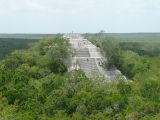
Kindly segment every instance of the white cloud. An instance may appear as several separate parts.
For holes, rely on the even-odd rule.
[[[78,14],[78,12],[87,12],[87,11],[91,12],[92,10],[105,12],[110,11],[108,12],[118,13],[122,13],[120,14],[127,13],[135,13],[147,11],[147,9],[154,10],[160,9],[160,0],[118,0],[76,0],[0,0],[0,10],[4,12],[11,11],[24,12],[20,10],[32,10],[33,13],[37,11],[41,12],[58,13],[62,13],[73,12]]]
[[[17,25],[17,29],[22,27],[30,29],[28,26],[37,26],[37,27],[42,26],[42,30],[45,25],[41,25],[46,23],[45,30],[47,27],[51,29],[53,25],[53,29],[60,29],[59,26],[61,26],[62,31],[68,29],[67,27],[71,26],[71,28],[78,28],[82,31],[87,29],[88,26],[88,30],[101,29],[103,29],[99,27],[107,26],[114,27],[115,24],[118,24],[134,22],[135,17],[141,24],[144,20],[147,22],[152,23],[150,18],[154,18],[153,24],[149,25],[153,27],[156,23],[159,24],[158,20],[160,20],[160,0],[0,0],[0,14],[1,18],[0,27],[2,28],[7,26],[4,25],[10,24],[11,27],[15,28]],[[130,31],[132,30],[133,26],[134,25],[130,26]],[[141,27],[146,26],[145,22]],[[10,19],[13,19],[14,23],[11,22]],[[95,24],[95,27],[91,26]],[[34,31],[36,31],[36,27],[35,27]],[[10,28],[8,25],[8,29]],[[120,28],[118,29],[124,29]]]

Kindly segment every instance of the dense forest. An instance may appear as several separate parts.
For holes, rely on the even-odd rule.
[[[68,72],[67,69],[70,63],[69,58],[73,53],[72,49],[68,41],[62,38],[61,36],[47,37],[33,44],[27,50],[18,50],[14,51],[4,59],[0,61],[0,119],[9,120],[126,120],[158,120],[160,117],[160,60],[159,56],[151,52],[145,52],[145,55],[141,54],[141,51],[135,52],[131,47],[127,48],[113,37],[107,36],[102,34],[92,35],[87,34],[86,37],[92,42],[101,48],[102,54],[107,58],[108,62],[107,67],[115,65],[126,76],[128,80],[123,80],[120,76],[111,82],[106,82],[105,79],[97,76],[87,78],[83,72],[79,70]]]
[[[10,53],[15,50],[25,49],[28,48],[31,43],[38,41],[38,39],[31,39],[17,38],[0,38],[0,59],[4,58],[4,57]]]
[[[38,40],[48,36],[52,36],[53,38],[54,34],[0,34],[0,59],[6,58],[4,57],[13,51],[16,50],[25,49],[29,48],[30,44],[34,43],[32,42],[37,42]]]

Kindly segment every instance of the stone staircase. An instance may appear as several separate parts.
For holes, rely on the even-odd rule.
[[[90,57],[89,49],[87,48],[77,48],[75,49],[76,53],[76,57]]]
[[[97,72],[99,72],[96,62],[94,58],[90,58],[90,53],[88,48],[82,47],[84,48],[77,48],[75,49],[76,53],[77,62],[78,62],[80,69],[86,73],[86,75],[88,75],[92,73],[93,72],[99,73]]]
[[[93,72],[99,73],[97,72],[99,72],[98,68],[96,64],[96,62],[94,58],[78,58],[77,60],[81,70],[82,70],[88,75],[92,73]]]

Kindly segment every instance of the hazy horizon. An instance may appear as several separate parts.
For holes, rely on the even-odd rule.
[[[77,33],[97,33],[102,29],[106,31],[106,33],[160,33],[160,27],[159,23],[160,19],[160,0],[117,0],[111,0],[113,1],[105,0],[47,0],[43,1],[37,0],[0,0],[0,14],[1,18],[0,25],[0,33],[3,34],[7,33],[8,34],[48,34],[61,33],[65,33],[73,31]]]
[[[72,33],[84,34],[88,33],[89,34],[96,34],[100,32],[101,31],[93,32],[78,32],[74,31],[76,32],[70,31],[69,32],[65,32],[59,33],[61,32],[53,33],[44,33],[46,32],[42,33],[19,33],[21,32],[17,33],[0,33],[0,35],[4,35],[2,34],[6,35],[4,34],[8,35],[6,34],[11,35],[17,35],[15,34],[19,35],[23,34],[21,35],[25,34],[28,35],[26,34],[31,35],[29,34],[33,35],[31,34],[35,35],[38,34],[36,35],[40,34],[44,35],[43,34],[45,35],[50,34],[61,34],[70,33],[74,32]],[[128,33],[126,32],[122,33],[118,32],[120,33],[116,32],[111,32],[113,33],[109,32],[105,32],[105,34],[160,34],[160,32],[129,32]]]

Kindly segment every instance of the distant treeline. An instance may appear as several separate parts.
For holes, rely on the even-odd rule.
[[[160,43],[158,43],[150,42],[152,43],[148,42],[147,43],[141,42],[120,42],[121,49],[122,48],[125,50],[130,50],[135,52],[139,54],[140,55],[142,55],[153,56],[151,57],[156,56],[160,56],[160,46],[159,48],[160,44]]]
[[[135,52],[142,56],[145,55],[153,57],[154,56],[160,56],[160,33],[99,33],[97,34],[85,34],[84,36],[88,38],[88,39],[92,39],[95,38],[101,40],[102,38],[104,39],[108,39],[113,40],[119,43],[120,47],[124,50],[130,50]]]
[[[23,39],[41,39],[48,36],[55,36],[55,34],[0,34],[0,38],[10,38]]]
[[[24,49],[28,48],[29,44],[35,42],[39,40],[37,39],[27,39],[13,38],[0,38],[0,59],[4,58],[6,55],[15,50]]]

